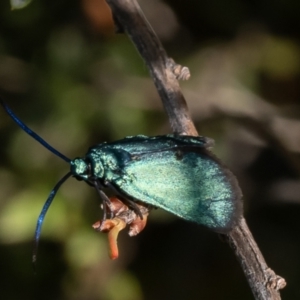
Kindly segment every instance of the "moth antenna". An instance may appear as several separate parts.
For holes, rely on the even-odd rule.
[[[46,201],[38,218],[38,219],[35,232],[34,241],[33,252],[32,257],[32,261],[34,269],[35,271],[36,267],[37,255],[38,245],[40,237],[42,225],[46,214],[58,190],[61,186],[72,174],[73,173],[69,172],[62,178],[61,178],[52,190],[49,195],[47,200]]]
[[[54,148],[50,145],[43,139],[37,134],[33,131],[21,121],[1,98],[0,99],[0,103],[3,107],[4,109],[7,113],[19,127],[20,127],[29,135],[37,141],[43,146],[54,154],[56,155],[65,161],[69,163],[70,163],[71,160]]]

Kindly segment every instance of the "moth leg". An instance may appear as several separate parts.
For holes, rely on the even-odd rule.
[[[107,206],[109,209],[110,214],[110,218],[111,220],[114,216],[114,212],[113,209],[111,205],[111,201],[101,189],[99,184],[97,180],[94,181],[94,186],[98,193],[103,203],[102,202],[103,216],[103,220],[104,222],[107,218]]]
[[[130,208],[139,216],[142,221],[143,219],[143,214],[140,209],[138,205],[136,204],[134,200],[131,200],[127,198],[125,198],[121,195],[120,194],[112,184],[108,182],[105,182],[106,186],[113,190],[117,195],[118,193],[118,198],[126,205]]]
[[[122,200],[127,206],[133,210],[136,215],[141,219],[139,220],[143,220],[143,218],[144,218],[140,208],[133,200],[127,199],[123,199],[122,197]]]

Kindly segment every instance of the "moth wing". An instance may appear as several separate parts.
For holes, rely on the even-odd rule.
[[[137,200],[154,206],[162,208],[180,217],[206,226],[218,232],[225,232],[229,230],[240,216],[241,212],[241,193],[235,178],[229,170],[219,162],[217,158],[210,152],[200,147],[176,147],[161,151],[138,155],[131,161],[122,166],[122,170],[126,175],[126,180],[111,183],[121,194],[131,199]]]
[[[156,152],[160,151],[171,150],[175,148],[211,148],[214,143],[213,139],[207,137],[199,136],[192,136],[176,135],[170,134],[170,135],[150,137],[145,136],[141,135],[131,137],[127,137],[121,140],[115,142],[104,144],[98,145],[102,148],[106,148],[110,151],[125,151],[133,155],[137,155]]]

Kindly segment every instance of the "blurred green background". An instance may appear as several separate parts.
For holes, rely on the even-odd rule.
[[[299,108],[300,90],[300,2],[296,0],[282,1],[216,0],[166,1],[143,1],[139,2],[169,54],[179,63],[190,67],[192,78],[181,85],[193,118],[201,135],[212,137],[216,140],[215,152],[237,175],[244,194],[245,215],[250,228],[270,267],[287,280],[288,285],[282,292],[283,299],[299,299],[300,259],[300,204],[300,112]],[[216,234],[194,224],[187,223],[160,210],[153,212],[144,231],[137,237],[129,238],[125,231],[121,233],[119,241],[120,258],[114,262],[108,259],[106,235],[94,232],[91,226],[101,215],[97,193],[86,184],[70,179],[60,190],[45,219],[39,251],[37,275],[33,273],[31,262],[32,241],[37,218],[43,204],[54,185],[69,169],[67,164],[42,147],[15,125],[4,112],[0,110],[0,299],[153,300],[172,299],[253,299],[245,278],[231,250]],[[169,133],[171,129],[145,65],[126,36],[114,35],[110,11],[103,0],[59,1],[34,0],[26,9],[10,11],[9,0],[0,2],[0,94],[23,121],[56,148],[70,158],[83,155],[91,145],[137,134],[155,135]]]

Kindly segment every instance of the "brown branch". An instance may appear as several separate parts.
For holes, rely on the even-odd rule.
[[[183,76],[181,75],[189,69],[182,67],[182,72],[178,71],[178,67],[171,58],[168,57],[165,51],[155,33],[145,18],[136,1],[126,0],[128,1],[122,1],[106,0],[112,10],[116,25],[119,32],[126,32],[139,52],[148,67],[164,106],[174,132],[183,134],[198,135],[194,125],[189,115],[186,102],[182,94],[178,83],[177,78]],[[184,78],[190,77],[188,73]]]
[[[230,245],[234,251],[236,256],[240,263],[247,279],[255,299],[262,300],[277,300],[281,299],[279,290],[285,287],[286,283],[283,278],[275,274],[275,272],[268,267],[248,227],[244,218],[242,218],[238,226],[235,227],[230,233],[225,236]]]
[[[149,69],[170,121],[173,131],[183,134],[194,135],[198,135],[194,125],[189,114],[186,102],[181,92],[177,79],[183,78],[187,79],[189,75],[188,69],[175,64],[173,60],[169,58],[156,35],[144,16],[136,0],[106,0],[112,10],[116,25],[119,31],[125,32],[130,38],[144,60]],[[284,279],[276,275],[267,265],[243,217],[238,226],[232,229],[230,233],[225,236],[241,265],[249,284],[256,299],[263,300],[276,300],[280,299],[279,290],[283,288],[286,284]]]

